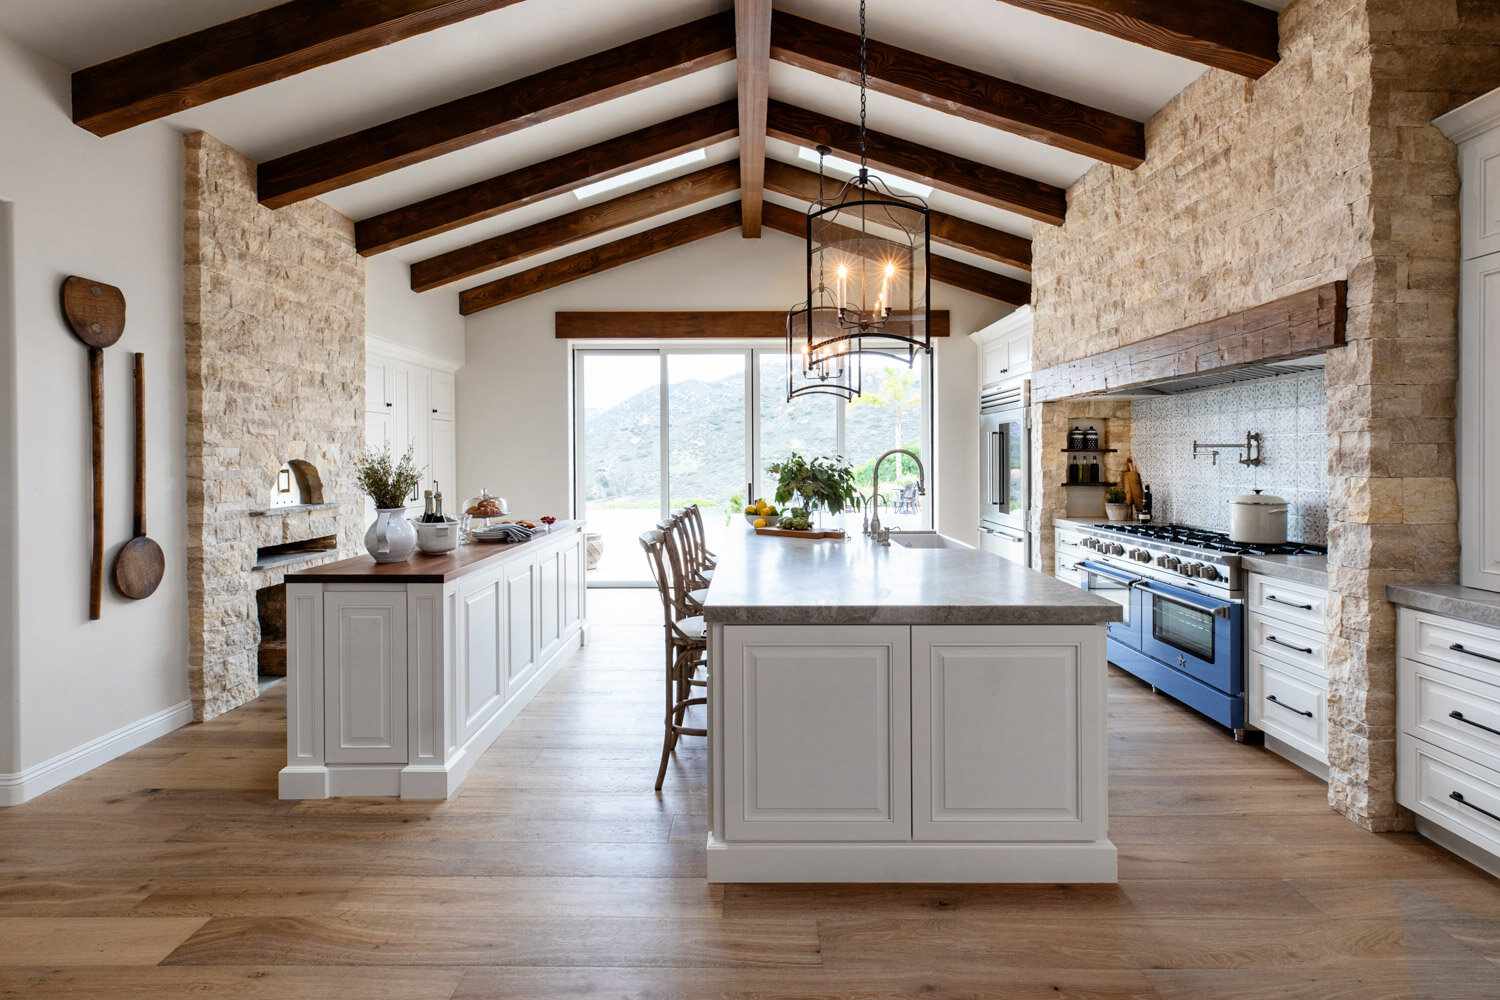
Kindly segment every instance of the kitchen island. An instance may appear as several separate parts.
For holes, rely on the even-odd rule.
[[[583,538],[579,521],[563,521],[525,542],[514,544],[468,544],[446,554],[416,554],[407,562],[380,564],[365,555],[287,575],[287,765],[279,774],[279,793],[282,800],[366,795],[445,800],[457,790],[473,764],[562,664],[565,650],[586,635]]]
[[[710,827],[707,842],[710,882],[1115,882],[1117,853],[1107,834],[1105,627],[1122,615],[1118,604],[933,533],[896,534],[888,547],[861,537],[813,541],[735,532],[720,557],[703,609],[709,630]]]

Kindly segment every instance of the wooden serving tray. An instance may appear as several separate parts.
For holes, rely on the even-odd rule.
[[[835,539],[842,540],[847,536],[843,530],[810,530],[804,531],[767,527],[758,527],[754,529],[756,534],[762,535],[809,539]]]

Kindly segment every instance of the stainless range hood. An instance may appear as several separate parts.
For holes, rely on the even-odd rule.
[[[1321,354],[1282,361],[1249,364],[1205,373],[1176,376],[1151,383],[1133,386],[1128,390],[1117,392],[1105,392],[1088,398],[1111,399],[1145,399],[1184,394],[1231,384],[1266,379],[1285,375],[1323,370],[1325,359]]]

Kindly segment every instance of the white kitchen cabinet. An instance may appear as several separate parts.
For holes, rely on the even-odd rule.
[[[429,377],[429,399],[431,416],[436,420],[452,421],[456,419],[455,377],[451,372],[432,370]]]
[[[461,644],[457,652],[463,667],[463,682],[457,690],[461,700],[458,720],[463,739],[467,740],[479,730],[498,703],[504,700],[508,686],[508,676],[503,613],[504,597],[500,577],[486,573],[473,580],[461,580],[457,596],[456,640]]]
[[[1033,319],[1030,307],[1025,306],[983,329],[970,335],[980,349],[980,386],[986,386],[1027,374],[1031,371],[1031,348]]]
[[[539,561],[537,569],[539,645],[544,655],[562,639],[564,614],[563,603],[563,552],[557,551]]]
[[[504,580],[507,613],[506,626],[508,641],[509,684],[515,688],[527,682],[538,665],[539,648],[537,640],[537,562],[530,561],[513,565],[507,572]]]
[[[725,775],[726,832],[737,841],[907,841],[911,839],[911,800],[910,629],[899,626],[786,627],[725,627],[723,662],[714,667],[723,674],[725,750],[730,759],[743,762]]]
[[[445,420],[434,417],[431,421],[430,430],[431,449],[430,480],[443,492],[445,511],[449,516],[460,516],[463,501],[457,493],[456,464],[456,424],[451,420]]]
[[[562,585],[563,591],[563,627],[566,632],[582,617],[585,592],[585,547],[581,534],[578,539],[563,551]]]
[[[979,549],[1022,567],[1028,566],[1029,557],[1026,541],[1027,535],[998,528],[980,527]]]
[[[918,626],[912,628],[913,838],[919,841],[1093,841],[1103,836],[1106,816],[1103,675],[1085,666],[1104,656],[1101,633],[1040,626]],[[1003,768],[984,763],[1004,760]]]
[[[1434,124],[1459,146],[1462,256],[1460,312],[1458,456],[1461,583],[1466,586],[1500,592],[1500,421],[1500,405],[1494,388],[1500,381],[1500,90],[1496,90],[1434,120]]]
[[[332,763],[372,764],[405,762],[407,752],[407,595],[404,588],[384,587],[355,592],[335,591],[325,595],[323,603],[326,760]]]
[[[424,492],[433,487],[434,480],[444,492],[446,513],[455,514],[462,502],[457,485],[454,373],[414,359],[407,350],[388,355],[373,346],[366,357],[366,448],[378,451],[387,446],[396,459],[409,448],[422,475],[406,502],[418,514],[424,505]],[[387,345],[387,349],[397,352],[397,348]]]

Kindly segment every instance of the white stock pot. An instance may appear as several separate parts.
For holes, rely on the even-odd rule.
[[[1288,504],[1282,497],[1263,494],[1261,490],[1257,489],[1250,493],[1236,497],[1231,503],[1230,539],[1241,543],[1280,544],[1287,540],[1287,526]]]

